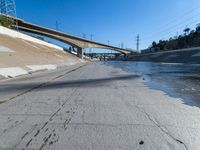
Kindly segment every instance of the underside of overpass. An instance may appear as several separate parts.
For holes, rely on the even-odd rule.
[[[121,48],[105,44],[93,41],[92,41],[78,37],[68,34],[51,29],[47,28],[37,25],[27,22],[18,18],[13,18],[17,24],[12,26],[13,29],[16,29],[27,32],[49,37],[53,39],[55,39],[68,44],[72,46],[77,48],[77,53],[78,57],[83,58],[83,49],[88,48],[95,48],[108,49],[116,51],[126,55],[127,54],[131,53],[131,51]],[[9,15],[5,17],[11,18]]]

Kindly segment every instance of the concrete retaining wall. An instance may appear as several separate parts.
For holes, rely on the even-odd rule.
[[[127,60],[132,61],[146,61],[157,62],[174,63],[183,63],[196,64],[200,64],[200,47],[195,47],[197,48],[184,49],[180,50],[168,51],[164,52],[160,52],[148,54],[142,54],[135,56],[129,56],[127,59]]]
[[[47,42],[41,40],[30,36],[16,31],[6,28],[2,26],[0,26],[0,34],[9,36],[15,38],[19,38],[27,41],[36,43],[42,45],[46,46],[59,50],[63,51],[63,48]]]
[[[69,66],[74,65],[80,63],[84,63],[85,61],[69,53],[64,51],[63,48],[41,40],[27,35],[4,27],[0,26],[0,80],[6,78],[10,78],[30,73],[37,71],[51,70],[56,69],[59,67],[65,66]]]

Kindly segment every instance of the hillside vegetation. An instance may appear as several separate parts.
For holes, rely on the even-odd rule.
[[[13,21],[9,19],[5,16],[0,15],[0,25],[5,27],[9,27],[7,28],[11,27],[11,26],[13,23]]]
[[[149,52],[156,51],[162,51],[171,50],[187,48],[196,47],[200,46],[200,24],[198,24],[195,30],[192,30],[189,28],[184,29],[184,34],[177,36],[172,38],[172,37],[168,40],[161,40],[157,43],[154,41],[150,47],[149,50]],[[148,53],[148,50],[147,51]]]

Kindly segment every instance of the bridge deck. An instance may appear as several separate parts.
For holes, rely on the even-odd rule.
[[[80,48],[93,48],[110,49],[124,54],[128,54],[132,52],[129,50],[117,47],[105,44],[93,41],[81,38],[76,36],[61,32],[51,29],[27,22],[23,20],[18,18],[14,18],[9,16],[5,16],[13,19],[17,22],[17,26],[13,26],[13,28],[17,28],[20,30],[37,34],[49,37],[60,41],[71,45]]]

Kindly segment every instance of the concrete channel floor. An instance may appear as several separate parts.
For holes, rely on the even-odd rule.
[[[170,97],[163,92],[151,89],[145,85],[144,81],[136,76],[130,75],[118,68],[114,68],[106,65],[100,62],[95,62],[86,65],[64,68],[56,71],[41,73],[0,82],[0,150],[15,149],[39,150],[43,149],[58,150],[155,150],[198,150],[200,143],[200,109],[183,104],[180,99]]]

